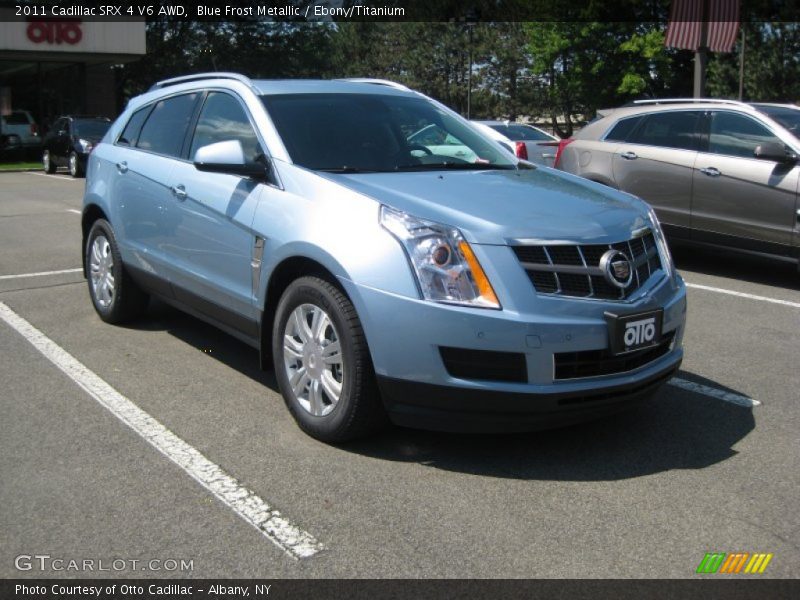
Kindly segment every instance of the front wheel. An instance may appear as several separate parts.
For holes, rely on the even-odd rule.
[[[51,174],[55,173],[56,169],[56,166],[53,161],[51,154],[49,150],[44,150],[42,157],[43,168],[46,173]]]
[[[77,153],[73,151],[69,155],[68,163],[70,175],[74,178],[77,178],[83,176],[83,170],[80,163]]]
[[[275,373],[284,400],[301,429],[313,437],[326,442],[343,442],[372,433],[387,421],[380,399],[366,340],[354,307],[347,297],[331,283],[318,277],[303,277],[293,282],[283,294],[276,312],[272,342]]]
[[[91,227],[85,250],[85,271],[87,275],[90,296],[95,310],[103,321],[114,324],[125,322],[137,316],[147,308],[148,297],[130,278],[123,265],[112,228],[108,222],[99,218]]]

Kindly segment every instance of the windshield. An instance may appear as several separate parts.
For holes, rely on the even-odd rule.
[[[554,138],[536,129],[522,125],[511,125],[490,125],[491,128],[507,137],[511,140],[516,141],[554,141]]]
[[[760,105],[756,104],[755,107],[760,111],[764,113],[777,122],[790,132],[795,138],[800,139],[800,109],[787,107]]]
[[[75,134],[80,137],[93,138],[102,138],[110,127],[111,123],[109,121],[101,120],[84,120],[78,119],[73,122]]]
[[[335,172],[392,172],[410,170],[516,168],[516,163],[491,141],[484,138],[458,117],[422,98],[374,94],[338,94],[294,94],[262,96],[263,101],[294,163],[311,169]]]

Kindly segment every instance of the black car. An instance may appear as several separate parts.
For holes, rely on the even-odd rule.
[[[65,116],[57,119],[44,139],[42,159],[44,170],[48,173],[53,173],[58,166],[67,166],[72,177],[79,177],[84,175],[88,156],[94,147],[102,138],[111,125],[111,120],[105,117],[85,116]]]

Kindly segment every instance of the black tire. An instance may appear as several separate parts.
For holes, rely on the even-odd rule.
[[[48,150],[44,150],[42,156],[42,160],[44,171],[49,174],[53,174],[56,170],[56,166],[52,159],[52,155]]]
[[[338,288],[320,277],[302,277],[290,284],[281,297],[276,311],[272,339],[273,359],[276,377],[281,392],[288,408],[302,430],[314,438],[330,443],[344,442],[373,433],[385,425],[388,420],[381,401],[365,336],[355,309],[350,301]],[[292,388],[284,361],[284,337],[287,331],[287,324],[294,311],[302,305],[311,305],[320,309],[328,316],[333,327],[327,331],[339,340],[341,352],[341,390],[338,401],[329,403],[326,408],[332,406],[328,414],[315,415],[303,406]],[[307,396],[312,398],[309,386]],[[331,400],[326,391],[325,399]]]
[[[78,178],[83,177],[84,173],[83,167],[81,166],[79,158],[77,154],[73,151],[69,153],[68,162],[68,166],[70,174],[73,178]]]
[[[128,321],[140,315],[148,306],[148,297],[132,280],[124,268],[112,227],[108,222],[102,219],[97,219],[92,225],[84,252],[84,263],[90,296],[93,305],[100,318],[107,323],[118,324]],[[113,278],[113,294],[108,295],[110,299],[106,301],[96,295],[101,291],[95,289],[92,265],[92,257],[95,241],[102,236],[108,243],[107,254],[111,259],[110,272]],[[102,239],[99,244],[103,246]]]

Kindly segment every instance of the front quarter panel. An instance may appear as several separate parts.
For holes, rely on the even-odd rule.
[[[358,281],[362,285],[409,297],[419,298],[417,286],[404,252],[398,241],[379,224],[379,202],[318,176],[303,168],[274,160],[275,165],[285,189],[270,188],[263,194],[256,212],[253,228],[255,234],[265,238],[263,265],[258,300],[263,306],[269,275],[281,262],[293,257],[304,257],[318,262],[339,279]]]

